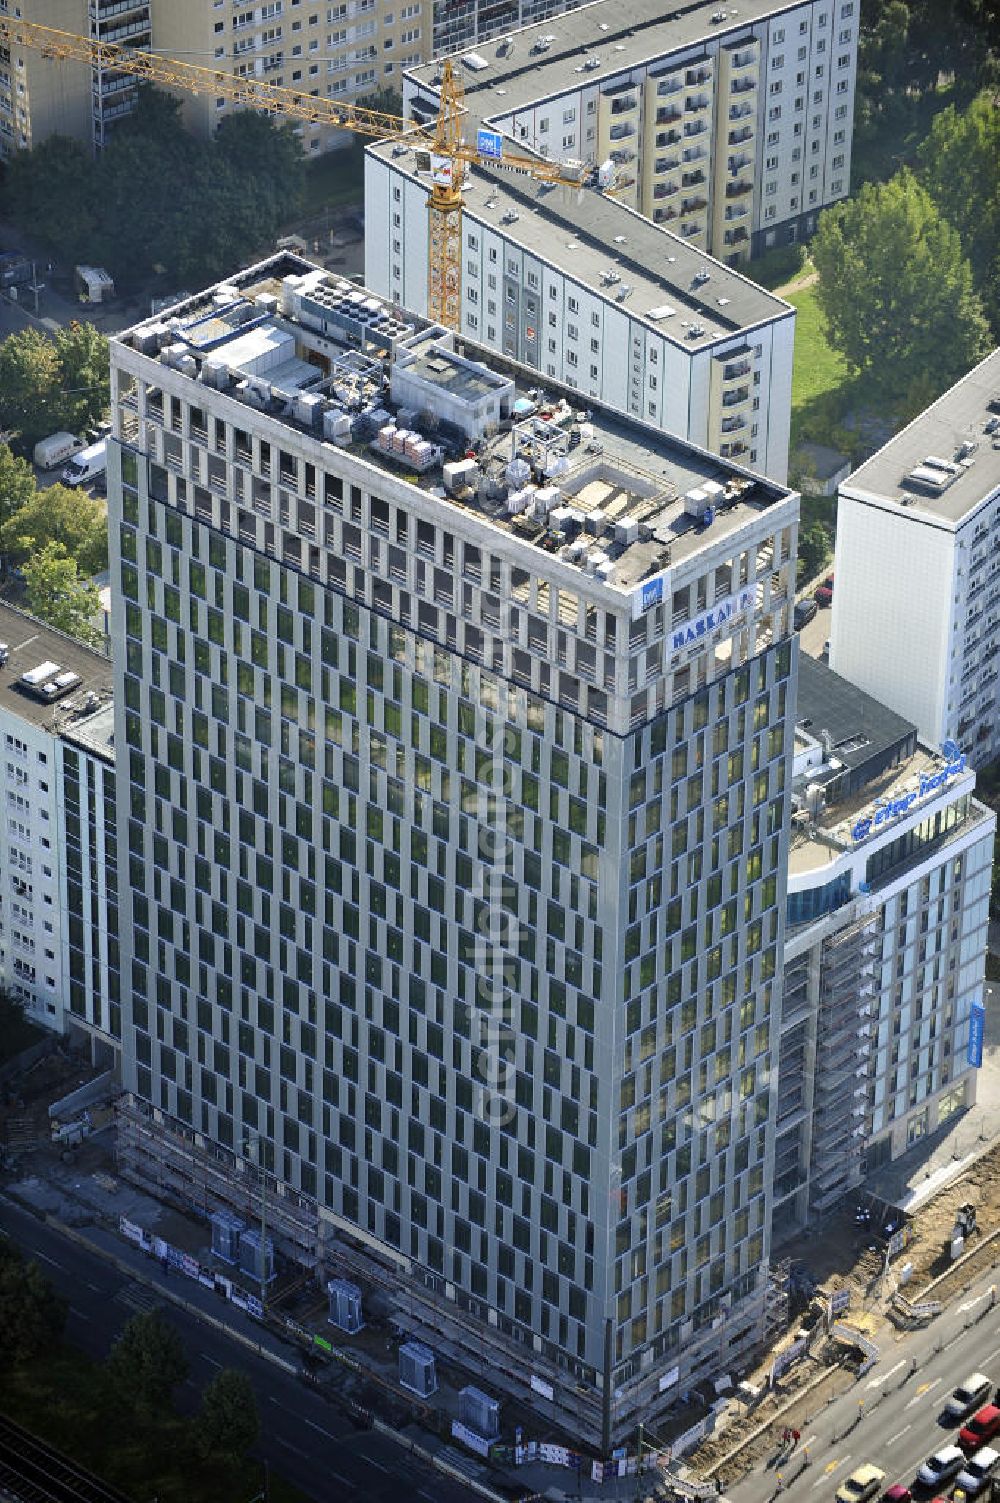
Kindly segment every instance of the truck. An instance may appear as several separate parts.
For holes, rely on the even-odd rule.
[[[107,439],[103,439],[77,452],[64,470],[61,479],[66,486],[74,487],[95,482],[103,483],[106,472],[107,458]]]
[[[0,287],[6,289],[32,282],[33,278],[32,262],[19,252],[7,252],[0,254]]]
[[[51,470],[64,463],[84,447],[84,441],[70,433],[61,431],[40,440],[36,445],[34,451],[34,463],[41,470]]]

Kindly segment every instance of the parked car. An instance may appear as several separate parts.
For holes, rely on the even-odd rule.
[[[63,472],[62,480],[65,485],[72,487],[93,483],[104,484],[107,464],[107,440],[103,439],[77,453]]]
[[[974,1372],[955,1388],[943,1407],[943,1417],[952,1424],[958,1424],[990,1398],[992,1389],[991,1380],[982,1372]]]
[[[793,614],[795,630],[800,630],[816,616],[818,609],[818,605],[814,599],[807,599],[796,603]]]
[[[995,1404],[985,1404],[960,1430],[958,1440],[959,1446],[968,1454],[974,1452],[1000,1432],[1000,1408]]]
[[[848,1477],[838,1489],[835,1496],[838,1503],[865,1503],[876,1496],[885,1478],[885,1472],[872,1464],[862,1464]]]
[[[887,1489],[882,1496],[880,1503],[912,1503],[912,1491],[903,1484],[894,1484]]]
[[[947,1483],[964,1467],[966,1459],[961,1447],[953,1444],[945,1447],[933,1454],[919,1469],[916,1475],[917,1482],[922,1486],[928,1488],[938,1488]]]
[[[974,1453],[956,1479],[956,1486],[962,1489],[966,1496],[973,1497],[980,1493],[1000,1468],[1000,1452],[988,1446],[984,1446]]]

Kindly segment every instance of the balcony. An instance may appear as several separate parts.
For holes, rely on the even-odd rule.
[[[725,191],[725,196],[727,200],[732,200],[741,198],[753,192],[753,185],[751,181],[741,181],[734,183],[727,183]]]
[[[754,137],[755,133],[754,129],[750,124],[728,133],[728,144],[730,147],[737,146],[750,142]]]
[[[115,17],[133,13],[141,13],[148,14],[149,0],[96,0],[91,0],[89,12],[91,22],[99,26]]]
[[[656,126],[667,125],[680,120],[683,114],[682,108],[672,105],[659,108],[656,113],[655,122]]]

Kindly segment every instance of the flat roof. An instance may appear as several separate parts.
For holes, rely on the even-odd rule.
[[[795,307],[675,234],[593,188],[570,188],[505,177],[501,172],[472,167],[463,188],[466,210],[524,249],[636,318],[642,318],[668,340],[688,350],[696,350],[764,323],[795,316]],[[413,151],[400,152],[399,143],[379,142],[368,150],[429,187],[429,174],[418,173]],[[631,289],[626,299],[618,297],[624,287]],[[690,331],[697,327],[705,332],[693,338]],[[605,279],[613,271],[619,280],[613,283]],[[518,219],[504,222],[513,213]]]
[[[799,656],[796,725],[817,740],[825,730],[831,738],[834,755],[847,769],[862,766],[883,752],[916,736],[916,726],[837,673],[824,662],[803,652]]]
[[[590,4],[549,18],[489,42],[466,48],[455,55],[458,59],[474,56],[487,66],[462,66],[460,71],[469,105],[487,121],[533,102],[581,87],[713,38],[745,34],[754,23],[784,11],[800,8],[802,0],[741,0],[738,6],[720,4],[720,0],[698,0],[665,10],[661,0],[593,0]],[[405,75],[433,92],[439,64],[434,62],[405,70]],[[585,58],[598,58],[600,66],[583,72]]]
[[[920,786],[922,776],[934,777],[947,765],[941,756],[918,744],[911,754],[847,798],[821,809],[814,823],[803,826],[792,824],[788,866],[789,876],[804,876],[810,873],[820,873],[849,851],[863,848],[863,842],[883,831],[874,831],[855,842],[851,837],[852,824],[859,816],[872,814],[878,799],[887,802],[913,794]],[[940,790],[932,789],[926,796],[926,802],[916,802],[908,819],[917,821],[949,791],[954,798],[971,793],[974,786],[973,773],[968,769],[948,781]],[[970,824],[993,818],[990,811],[973,799],[965,823],[954,828],[953,835],[964,835]],[[894,827],[895,821],[885,826],[886,832]]]
[[[842,482],[842,490],[851,494],[868,494],[899,505],[948,527],[956,526],[1000,485],[1000,349],[994,351]],[[938,495],[920,478],[908,480],[915,470],[924,470],[928,459],[944,460],[959,471]],[[964,444],[975,444],[975,449],[963,460],[958,457]]]
[[[22,720],[56,734],[77,728],[92,717],[108,709],[113,687],[113,668],[109,658],[9,605],[0,602],[0,640],[9,650],[8,660],[0,670],[0,706]],[[20,684],[21,677],[44,664],[57,665],[60,671],[77,675],[80,681],[71,692],[48,703]]]
[[[111,337],[113,348],[133,348],[148,361],[141,378],[155,386],[155,373],[216,391],[328,449],[331,461],[339,448],[424,492],[457,516],[471,513],[518,541],[623,592],[713,547],[792,493],[786,488],[631,417],[626,417],[497,354],[286,252],[249,268],[220,286],[237,287],[249,318],[261,315],[294,334],[297,356],[316,360],[322,378],[308,398],[295,400],[268,385],[266,369],[249,382],[228,370],[225,343],[214,345],[210,357],[193,345],[177,364],[174,353],[221,293],[213,287],[172,309],[168,330],[154,317]],[[391,375],[398,353],[452,349],[507,380],[503,399],[511,404],[495,433],[488,422],[474,438],[452,428],[447,408],[436,414],[429,383],[424,412],[406,411],[391,397]],[[447,492],[444,465],[464,458],[472,447],[482,483]],[[684,497],[712,481],[717,488],[708,526],[692,517]]]

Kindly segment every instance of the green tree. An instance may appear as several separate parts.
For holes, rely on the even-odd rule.
[[[255,1396],[251,1382],[244,1372],[233,1369],[223,1369],[217,1373],[203,1394],[202,1407],[195,1424],[195,1443],[200,1454],[206,1458],[220,1455],[233,1460],[242,1460],[258,1437],[260,1426]]]
[[[805,520],[800,525],[798,545],[797,568],[797,579],[799,583],[814,577],[823,567],[830,555],[830,536],[823,524],[817,517],[809,521]]]
[[[168,1323],[159,1310],[137,1314],[129,1320],[106,1360],[105,1369],[112,1388],[129,1407],[137,1406],[151,1408],[168,1405],[175,1387],[185,1380],[188,1372],[188,1363],[181,1340],[175,1328]]]
[[[923,182],[944,218],[957,230],[995,332],[1000,332],[1000,113],[991,92],[983,91],[961,112],[951,105],[934,118],[929,136],[918,153]]]
[[[0,546],[4,546],[3,537],[11,518],[29,504],[35,496],[37,487],[31,464],[26,460],[15,456],[7,445],[0,446]]]
[[[305,162],[300,141],[290,124],[278,124],[262,112],[246,110],[232,113],[221,122],[216,132],[214,144],[218,155],[244,179],[252,179],[270,202],[278,226],[301,208],[305,189]]]
[[[939,391],[948,387],[983,356],[989,348],[989,328],[956,231],[943,220],[928,193],[906,169],[886,184],[866,184],[854,199],[837,204],[823,214],[810,251],[819,274],[817,299],[828,326],[830,341],[841,353],[853,372],[866,374],[883,396],[900,396],[931,378]]]
[[[89,645],[99,646],[104,636],[95,624],[100,608],[100,597],[96,586],[79,581],[77,563],[69,557],[62,543],[51,542],[25,562],[23,568],[29,612],[39,619]]]
[[[61,372],[56,347],[48,337],[34,327],[11,335],[0,343],[0,430],[18,434],[23,447],[30,449],[39,439],[57,430],[60,411]]]
[[[66,1316],[66,1302],[57,1295],[35,1261],[25,1262],[20,1250],[5,1237],[0,1237],[0,1332],[4,1333],[0,1346],[0,1365],[7,1366],[33,1358],[51,1348],[61,1338]]]
[[[55,134],[32,150],[17,152],[7,164],[5,184],[6,194],[5,213],[40,243],[52,248],[70,264],[84,259],[103,207],[96,193],[96,170],[92,155],[79,141]]]
[[[110,408],[110,359],[108,338],[89,322],[72,321],[54,335],[61,380],[59,426],[77,432],[103,417]]]
[[[7,553],[32,556],[42,551],[51,543],[60,543],[83,577],[89,577],[107,568],[108,558],[107,514],[104,504],[82,491],[57,484],[37,490],[28,501],[12,515],[0,531],[0,542]]]

